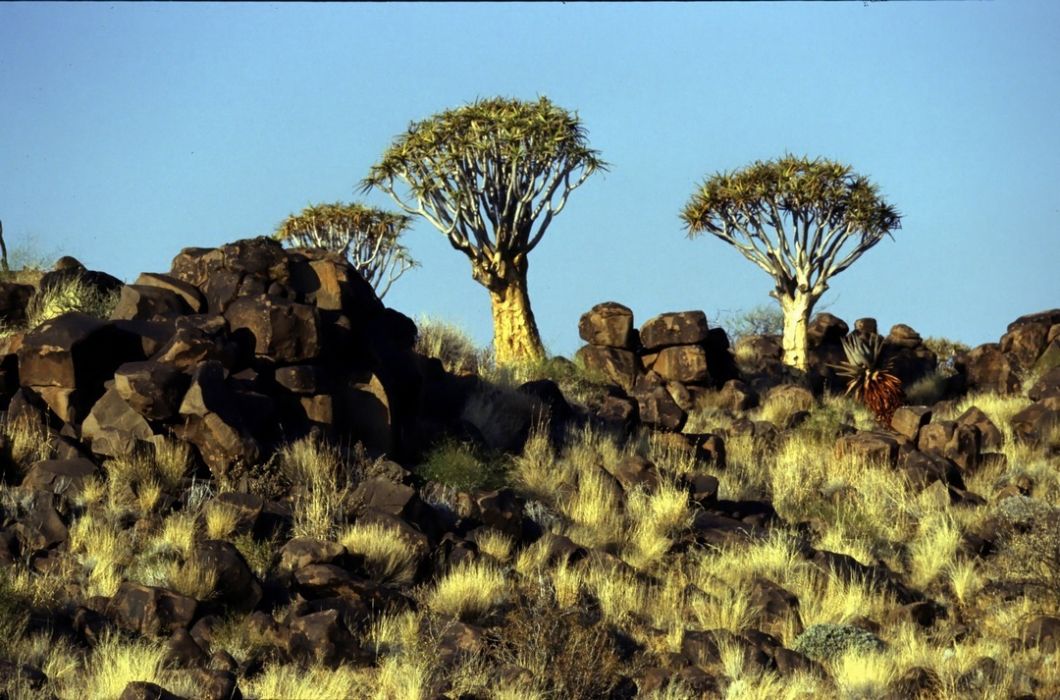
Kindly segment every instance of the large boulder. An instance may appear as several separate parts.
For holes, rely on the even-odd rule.
[[[652,367],[654,371],[666,380],[687,383],[708,383],[712,377],[708,371],[707,356],[704,348],[698,345],[681,345],[667,347],[661,350]]]
[[[116,389],[111,388],[95,403],[82,425],[82,438],[90,445],[93,452],[98,455],[117,457],[131,455],[141,443],[149,441],[155,434],[147,420],[124,399]]]
[[[18,351],[19,377],[22,385],[40,388],[52,387],[66,391],[41,394],[51,408],[68,422],[79,422],[87,409],[102,395],[104,382],[112,377],[116,368],[125,362],[144,359],[141,338],[112,324],[79,312],[69,312],[44,323],[25,335]],[[62,405],[66,401],[73,402],[71,406]]]
[[[640,339],[644,349],[649,351],[676,345],[692,345],[702,343],[707,339],[708,327],[707,319],[703,311],[687,311],[661,314],[650,319],[643,324],[640,330]]]
[[[109,315],[112,320],[155,320],[185,315],[191,311],[184,298],[173,291],[161,287],[137,285],[127,285],[122,288],[118,303]]]
[[[627,307],[615,302],[604,302],[595,306],[589,311],[582,315],[579,321],[579,335],[587,343],[591,345],[632,349],[633,331],[633,312]]]
[[[576,359],[587,371],[605,376],[611,381],[626,391],[631,390],[640,372],[640,362],[633,352],[621,348],[587,345],[579,349],[576,354]]]
[[[18,325],[27,321],[26,308],[36,289],[31,285],[9,282],[0,282],[0,321],[12,325]]]
[[[126,363],[117,368],[114,375],[115,389],[118,395],[134,410],[148,420],[167,420],[176,416],[189,385],[190,381],[188,375],[171,366],[153,361]]]
[[[967,388],[972,391],[991,392],[1003,394],[1016,393],[1020,388],[1019,369],[1010,355],[1005,354],[997,343],[987,343],[979,346],[957,358],[955,363],[957,371],[965,375]]]
[[[264,295],[255,297],[241,297],[231,303],[224,314],[229,323],[232,334],[237,340],[245,336],[247,342],[258,356],[266,356],[277,362],[294,364],[312,360],[319,354],[321,343],[319,314],[313,306],[295,303],[278,297]]]
[[[122,629],[152,637],[169,636],[177,629],[188,627],[194,619],[197,611],[197,604],[194,599],[165,589],[147,586],[132,582],[124,582],[107,604],[106,609],[107,615]]]

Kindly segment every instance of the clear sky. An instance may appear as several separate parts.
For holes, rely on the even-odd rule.
[[[702,309],[712,318],[769,303],[770,278],[724,243],[710,236],[689,241],[677,214],[704,176],[785,153],[835,158],[870,177],[904,216],[903,227],[834,280],[820,307],[848,320],[875,315],[882,330],[903,321],[927,336],[946,336],[972,344],[993,341],[1021,314],[1060,306],[1060,2],[988,2],[641,4],[118,4],[0,3],[0,214],[9,248],[29,246],[52,259],[66,253],[131,282],[140,271],[166,271],[178,249],[270,233],[285,216],[315,202],[343,200],[393,207],[382,192],[361,198],[355,189],[369,167],[408,123],[483,96],[545,96],[580,115],[591,143],[613,167],[576,191],[530,258],[530,292],[543,338],[551,351],[569,355],[578,347],[577,317],[595,303],[615,299],[633,308],[638,324],[663,311]],[[491,338],[488,296],[470,277],[469,263],[425,222],[418,222],[404,240],[422,266],[398,281],[385,302],[414,318],[426,314],[455,322],[483,344]]]

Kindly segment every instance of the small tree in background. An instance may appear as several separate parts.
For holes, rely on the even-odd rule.
[[[785,364],[801,370],[807,369],[807,325],[815,304],[827,290],[829,280],[844,270],[891,231],[900,227],[900,215],[878,195],[876,186],[846,165],[831,161],[787,155],[779,159],[755,163],[741,170],[712,175],[695,191],[681,214],[691,238],[706,231],[729,243],[773,278],[776,288],[769,294],[778,300],[784,315],[782,342]]]
[[[384,297],[394,282],[416,264],[404,246],[399,243],[399,238],[411,223],[411,217],[356,204],[332,203],[308,206],[299,214],[290,216],[281,223],[274,234],[275,238],[289,245],[330,249],[346,257],[352,265],[373,287],[380,298]]]
[[[528,254],[538,245],[554,216],[562,210],[570,192],[582,184],[592,173],[607,166],[588,146],[585,131],[577,117],[542,97],[533,103],[495,97],[446,111],[412,125],[390,145],[363,183],[364,189],[383,188],[405,212],[422,216],[445,235],[453,247],[470,258],[473,278],[488,289],[491,297],[496,361],[502,365],[543,359],[545,353],[532,311],[527,288]],[[411,192],[408,199],[401,197],[394,187],[399,181]]]

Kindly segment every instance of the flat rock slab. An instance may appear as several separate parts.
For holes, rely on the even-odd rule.
[[[708,329],[707,319],[703,311],[687,311],[661,314],[650,319],[644,323],[640,330],[641,343],[646,350],[653,350],[676,345],[692,345],[701,343],[707,339]]]

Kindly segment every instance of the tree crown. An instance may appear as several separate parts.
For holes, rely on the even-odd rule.
[[[373,285],[380,297],[384,296],[394,281],[416,264],[406,249],[399,241],[399,237],[411,224],[411,217],[355,203],[334,202],[308,206],[298,214],[292,214],[278,225],[273,237],[282,242],[298,246],[323,248],[337,252],[348,258],[357,271]]]
[[[529,252],[538,243],[553,216],[563,208],[568,194],[593,172],[608,167],[587,144],[586,131],[576,116],[543,97],[531,102],[499,97],[479,100],[411,124],[405,133],[398,136],[362,183],[365,191],[380,186],[408,213],[422,215],[449,237],[450,243],[480,264],[499,257],[510,258]],[[393,188],[397,181],[405,183],[416,204],[401,198]]]
[[[877,187],[864,176],[854,173],[850,166],[825,159],[812,159],[789,155],[770,161],[758,161],[743,169],[717,173],[705,179],[681,212],[690,238],[707,231],[732,245],[777,280],[777,292],[790,293],[796,289],[819,296],[827,287],[827,280],[845,269],[864,252],[900,226],[901,215],[879,195]]]

